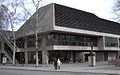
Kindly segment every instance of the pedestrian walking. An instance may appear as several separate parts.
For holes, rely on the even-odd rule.
[[[21,60],[22,64],[22,68],[24,65],[24,60],[23,56]]]
[[[61,62],[59,58],[58,57],[57,64],[58,69],[60,69]]]
[[[57,59],[55,57],[53,64],[54,62],[54,67],[56,71],[57,69]]]

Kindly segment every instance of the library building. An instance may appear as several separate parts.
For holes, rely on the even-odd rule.
[[[54,58],[58,58],[60,59],[62,63],[81,63],[88,62],[91,51],[94,54],[96,63],[97,62],[102,62],[107,61],[111,58],[113,58],[120,55],[120,24],[115,22],[103,19],[96,16],[95,14],[88,12],[80,10],[66,6],[54,3],[50,4],[42,7],[29,18],[15,33],[15,39],[16,43],[15,48],[15,59],[20,65],[21,63],[28,64],[35,64],[36,62],[36,34],[35,36],[36,30],[36,13],[38,13],[38,18],[37,20],[38,24],[37,28],[38,44],[38,54],[39,64],[49,64],[53,63]],[[12,64],[13,60],[13,54],[14,48],[12,32],[10,31],[1,30],[0,33],[0,63],[2,63],[4,57],[7,57],[7,62]]]

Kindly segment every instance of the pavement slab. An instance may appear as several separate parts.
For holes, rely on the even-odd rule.
[[[82,72],[93,73],[97,73],[112,74],[116,74],[120,75],[120,67],[117,67],[113,65],[108,65],[108,63],[106,62],[100,62],[95,64],[97,65],[93,67],[89,66],[89,63],[80,63],[66,64],[61,64],[61,69],[57,70],[54,70],[54,68],[52,64],[46,65],[44,65],[40,64],[39,67],[35,67],[35,65],[33,64],[27,64],[23,66],[20,64],[18,64],[14,66],[11,64],[4,65],[0,65],[0,69],[8,69],[23,70],[38,71],[53,71],[57,72],[55,71],[64,72]]]

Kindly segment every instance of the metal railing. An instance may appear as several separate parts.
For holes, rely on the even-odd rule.
[[[13,61],[13,56],[14,46],[14,42],[10,40],[6,34],[1,31],[0,30],[1,37],[2,35],[3,40],[8,46],[10,49],[5,49],[4,52],[6,56],[7,56],[11,63],[12,61],[13,63],[12,59]],[[15,45],[16,50],[19,51],[19,48]],[[18,59],[15,59],[17,64],[18,63],[20,63],[16,60]]]

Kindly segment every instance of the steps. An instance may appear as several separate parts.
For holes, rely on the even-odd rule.
[[[5,45],[4,52],[7,57],[12,64],[13,62],[13,57],[14,45],[13,41],[11,41],[7,35],[2,31],[0,31],[0,34],[2,39],[5,43]],[[16,51],[19,51],[19,48],[16,46],[15,45]],[[16,60],[18,59],[15,59],[16,63],[20,63]]]

